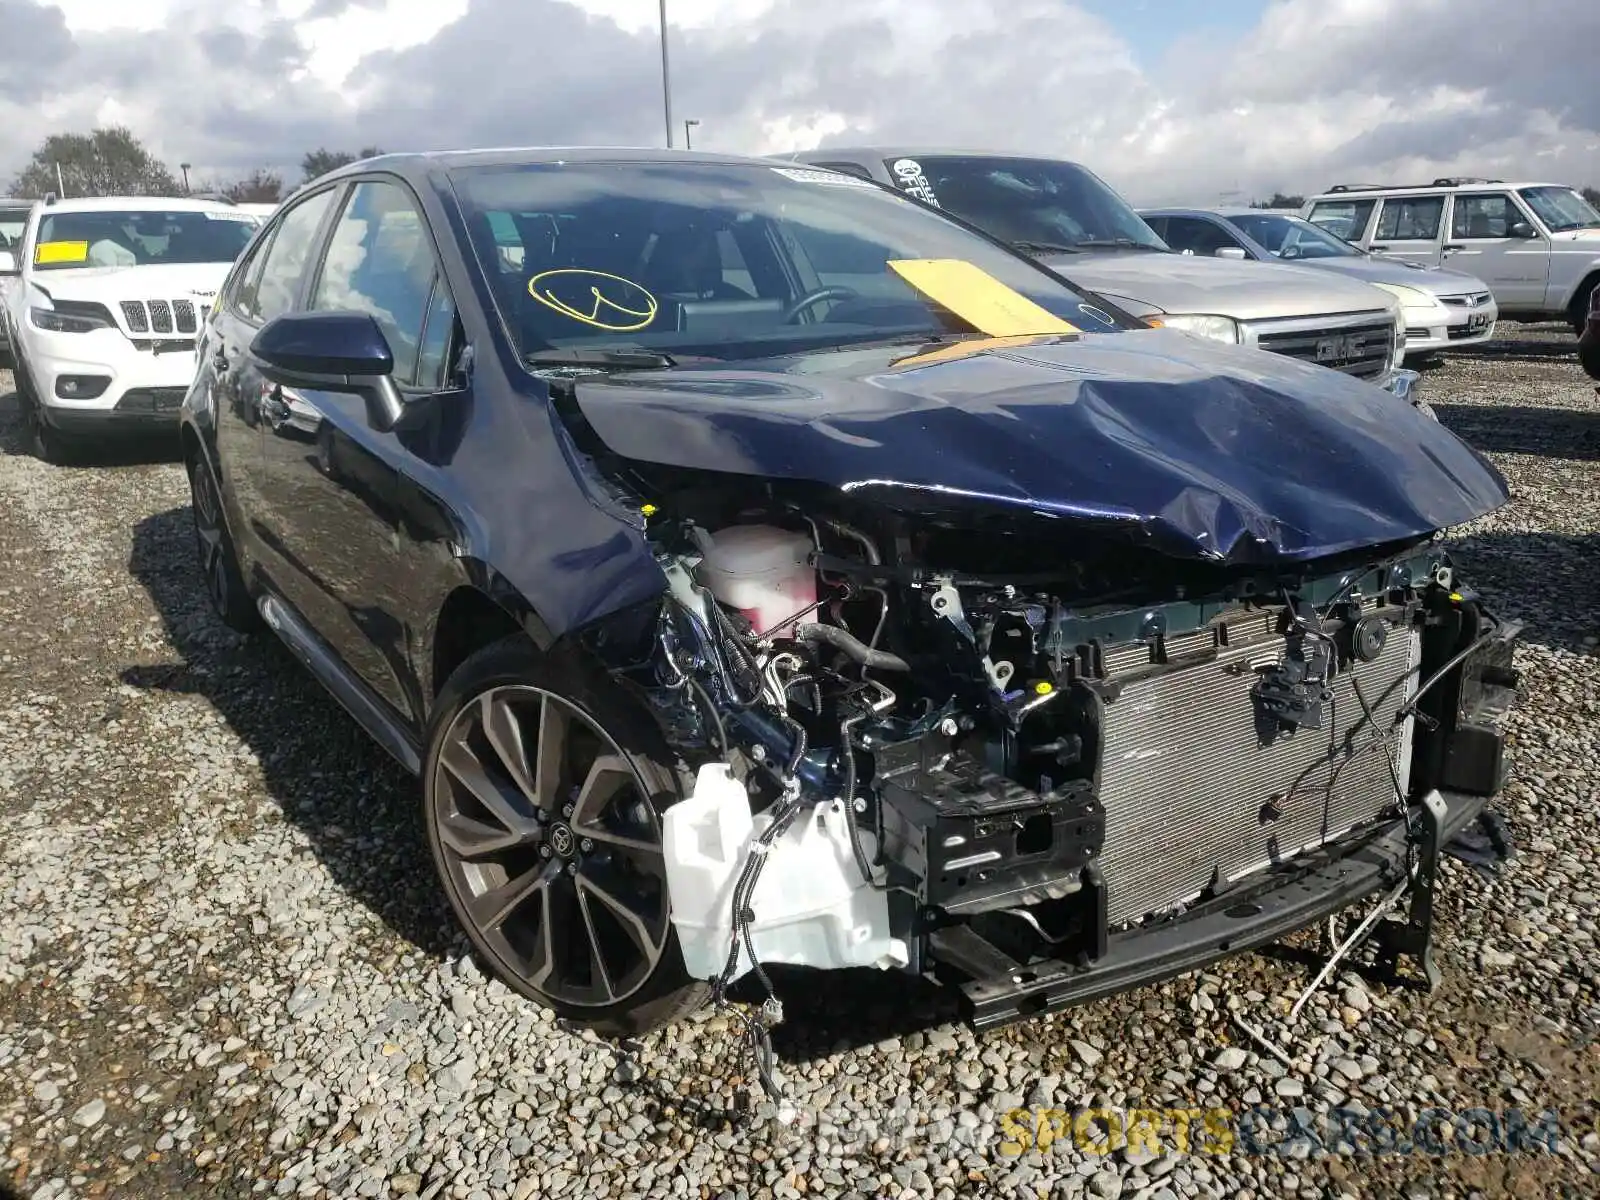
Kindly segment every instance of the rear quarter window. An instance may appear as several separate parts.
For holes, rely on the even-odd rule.
[[[1348,241],[1360,241],[1366,232],[1376,200],[1340,201],[1319,201],[1313,205],[1308,220],[1336,236]]]

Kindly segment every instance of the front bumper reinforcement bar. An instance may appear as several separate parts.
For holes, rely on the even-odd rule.
[[[1400,819],[1352,849],[1346,844],[1310,854],[1175,919],[1154,926],[1108,934],[1103,954],[1087,966],[1056,960],[1021,964],[963,925],[937,930],[928,935],[932,957],[970,977],[961,987],[974,1028],[990,1028],[1078,1005],[1177,976],[1243,950],[1263,946],[1333,915],[1375,893],[1393,888],[1404,880],[1415,855],[1418,883],[1413,883],[1407,920],[1382,922],[1373,935],[1389,960],[1400,954],[1415,957],[1430,985],[1439,978],[1431,956],[1432,911],[1439,858],[1446,844],[1472,823],[1493,799],[1489,796],[1433,791],[1421,802],[1421,842],[1408,838],[1407,823]]]

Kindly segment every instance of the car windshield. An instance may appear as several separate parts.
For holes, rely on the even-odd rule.
[[[1032,332],[1118,329],[1117,319],[1094,308],[1058,277],[919,206],[862,180],[809,168],[742,164],[639,162],[461,168],[450,172],[478,262],[491,282],[504,323],[526,360],[550,350],[637,348],[674,355],[732,359],[893,339],[996,332],[994,312],[1022,313]],[[973,303],[989,304],[990,321],[974,311]]]
[[[10,250],[20,244],[28,216],[28,210],[0,209],[0,250]]]
[[[35,270],[57,270],[90,267],[126,267],[173,264],[232,263],[248,242],[258,226],[245,214],[221,208],[216,211],[177,210],[69,211],[47,215],[41,220],[34,251]]]
[[[1254,214],[1229,216],[1228,221],[1264,247],[1275,256],[1284,259],[1322,259],[1340,257],[1361,256],[1361,251],[1325,230],[1300,218],[1279,214]]]
[[[1071,163],[1047,159],[934,155],[886,159],[891,174],[904,191],[953,213],[998,238],[1026,249],[1047,253],[1054,248],[1109,247],[1163,251],[1171,250],[1148,224],[1118,194],[1087,169]]]
[[[1600,213],[1581,193],[1566,187],[1545,186],[1519,189],[1519,193],[1552,232],[1563,232],[1586,228],[1600,228]]]

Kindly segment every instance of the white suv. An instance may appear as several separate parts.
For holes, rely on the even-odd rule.
[[[191,199],[132,197],[44,201],[33,208],[19,243],[0,257],[7,329],[17,385],[29,419],[34,453],[45,459],[61,458],[77,438],[137,427],[176,429],[178,410],[196,368],[196,338],[225,275],[258,227],[256,219],[227,204]]]
[[[1502,318],[1525,321],[1566,319],[1576,331],[1582,328],[1591,295],[1600,284],[1600,213],[1577,191],[1564,185],[1450,178],[1422,186],[1341,185],[1308,200],[1301,214],[1309,221],[1362,248],[1423,265],[1447,265],[1482,279],[1490,288]]]

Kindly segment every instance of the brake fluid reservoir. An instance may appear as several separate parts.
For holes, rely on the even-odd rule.
[[[809,534],[764,525],[737,525],[700,539],[704,557],[697,570],[699,580],[719,602],[745,615],[758,635],[816,605],[817,577],[807,558],[814,545]],[[812,618],[808,612],[797,624],[803,624]]]

